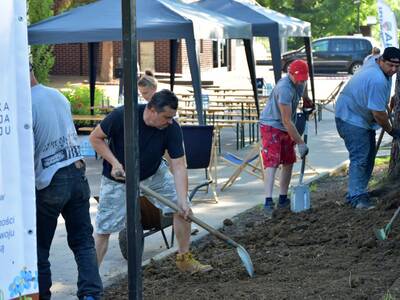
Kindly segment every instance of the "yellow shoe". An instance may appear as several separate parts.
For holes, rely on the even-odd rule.
[[[190,252],[186,252],[188,253],[181,254],[177,254],[176,259],[176,265],[179,270],[183,272],[188,272],[191,274],[199,273],[203,273],[211,271],[214,268],[210,265],[206,265],[202,264],[194,258]]]

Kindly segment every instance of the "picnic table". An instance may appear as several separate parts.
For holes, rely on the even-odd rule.
[[[208,95],[210,98],[253,98],[254,100],[254,94],[246,93],[210,93],[206,92],[202,94],[204,95]],[[179,93],[175,94],[179,97],[184,98],[192,98],[194,97],[193,93],[189,92],[190,93]]]
[[[231,87],[233,88],[220,87],[216,87],[218,88],[206,88],[206,90],[209,90],[217,92],[247,92],[252,93],[253,91],[252,89],[246,88],[237,88]]]
[[[255,140],[259,138],[258,125],[258,116],[250,106],[245,109],[244,103],[238,101],[236,107],[226,106],[211,106],[204,109],[204,119],[206,124],[208,122],[213,125],[221,124],[227,127],[236,127],[236,141],[237,149],[245,146],[245,127],[247,124],[249,135],[250,143],[254,142]],[[181,107],[178,107],[179,115],[179,122],[196,122],[197,111],[194,106],[185,106]]]
[[[102,121],[105,117],[105,115],[72,115],[73,121],[87,121],[98,122]]]
[[[83,133],[91,133],[94,129],[98,123],[99,123],[104,119],[106,115],[104,114],[100,114],[102,115],[72,115],[73,121],[76,122],[87,122],[90,124],[86,125],[77,127],[77,131]]]

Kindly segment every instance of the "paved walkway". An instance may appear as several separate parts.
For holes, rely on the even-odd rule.
[[[197,217],[215,227],[221,227],[224,218],[230,218],[243,211],[263,202],[263,186],[262,181],[244,173],[233,186],[224,192],[219,192],[219,204],[195,204],[193,209]],[[324,111],[322,121],[318,122],[318,136],[314,132],[314,121],[310,122],[309,133],[309,141],[310,153],[307,161],[320,173],[329,171],[347,160],[347,153],[341,140],[338,136],[336,131],[333,116],[330,112]],[[75,299],[76,283],[77,274],[76,267],[72,254],[67,245],[63,219],[60,218],[51,251],[51,258],[53,277],[53,299]],[[118,237],[115,233],[111,238],[108,252],[100,271],[105,286],[109,285],[116,276],[127,273],[127,265],[120,252],[118,244]],[[160,232],[145,239],[144,259],[147,259],[166,250]],[[87,172],[93,195],[98,194],[101,169],[101,160],[89,159]],[[318,78],[316,82],[320,97],[326,96],[337,84],[341,78],[336,79]],[[231,151],[235,147],[234,138],[234,131],[230,129],[224,129],[222,142],[224,151]],[[218,175],[219,183],[224,183],[233,171],[233,168],[220,161],[218,169]],[[96,213],[96,202],[91,199],[91,215],[93,221]],[[204,173],[190,172],[190,182]],[[199,233],[193,238],[198,238],[206,233],[199,227]],[[248,149],[239,150],[238,155],[243,156]],[[299,162],[295,167],[295,171],[299,169]],[[167,230],[168,237],[171,231]]]

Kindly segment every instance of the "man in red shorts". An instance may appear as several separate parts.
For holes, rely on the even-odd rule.
[[[272,199],[274,181],[277,168],[282,164],[282,169],[280,179],[280,192],[278,204],[278,208],[289,207],[290,201],[287,197],[288,188],[291,178],[293,165],[296,161],[295,144],[297,144],[299,153],[302,159],[308,152],[308,148],[302,139],[295,126],[296,116],[296,110],[300,99],[303,94],[304,88],[308,78],[308,66],[303,60],[294,60],[289,67],[287,76],[279,80],[272,92],[269,100],[260,117],[260,127],[263,149],[262,153],[265,172],[265,189],[266,195],[264,209],[268,215],[272,215],[275,205]]]

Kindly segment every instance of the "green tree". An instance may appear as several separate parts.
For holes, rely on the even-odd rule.
[[[54,64],[53,46],[39,45],[37,46],[32,46],[31,49],[32,61],[37,79],[41,82],[44,83],[48,82],[48,75],[50,71]],[[28,0],[28,16],[30,24],[33,24],[39,21],[47,18],[53,15],[53,0]]]
[[[357,24],[358,4],[354,3],[354,0],[257,0],[261,5],[272,9],[282,13],[311,23],[312,38],[314,39],[325,36],[334,35],[346,35],[358,32]],[[360,7],[359,11],[360,25],[366,25],[366,20],[367,16],[377,16],[377,7],[376,0],[360,0]],[[398,0],[385,0],[393,9],[395,13],[399,17],[400,9],[398,5]],[[373,26],[374,32],[374,37],[378,39],[379,26]],[[298,44],[301,45],[303,41],[299,41]]]

